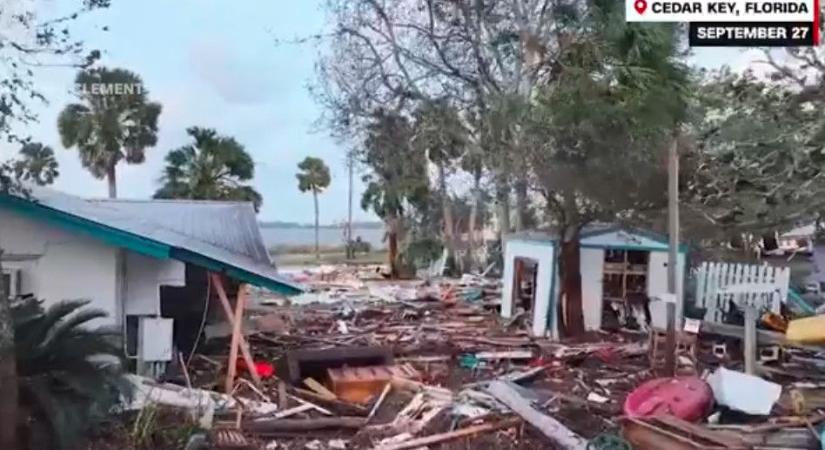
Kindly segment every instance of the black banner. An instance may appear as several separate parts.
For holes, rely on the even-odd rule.
[[[779,47],[814,46],[814,26],[812,22],[690,22],[689,27],[689,45],[697,47],[721,47],[725,46],[744,47]]]

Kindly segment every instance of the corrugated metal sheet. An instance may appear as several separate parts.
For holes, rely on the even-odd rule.
[[[248,203],[175,200],[119,200],[85,199],[46,188],[36,187],[31,189],[31,195],[37,204],[67,214],[83,218],[101,225],[129,233],[224,264],[280,285],[287,291],[303,291],[304,287],[278,275],[263,242],[253,207]]]

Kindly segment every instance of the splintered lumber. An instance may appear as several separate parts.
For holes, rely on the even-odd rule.
[[[367,422],[366,418],[342,416],[343,417],[329,417],[306,419],[261,419],[249,421],[245,421],[243,425],[243,430],[264,434],[270,432],[290,432],[309,431],[336,428],[358,429],[364,426]]]
[[[334,414],[328,410],[317,405],[311,402],[305,400],[299,397],[292,395],[288,395],[290,399],[291,398],[300,404],[309,406],[313,409],[325,415],[330,416]],[[285,398],[286,396],[287,394],[285,394]]]
[[[388,394],[392,387],[392,383],[388,382],[385,386],[382,392],[375,403],[367,416],[367,420],[371,420],[378,410]]]
[[[427,446],[488,432],[512,427],[518,425],[522,420],[513,418],[494,423],[489,423],[480,425],[472,426],[454,431],[408,440],[401,442],[377,447],[376,450],[397,450],[414,449]]]
[[[306,403],[293,408],[288,409],[280,411],[276,413],[269,418],[273,419],[277,419],[286,418],[315,408],[313,405]]]
[[[343,415],[365,416],[370,412],[364,407],[336,400],[332,400],[317,394],[314,392],[298,388],[290,387],[289,389],[298,397],[303,397],[304,399],[308,399],[317,404]]]
[[[555,419],[542,413],[536,409],[513,388],[508,383],[500,381],[493,381],[487,389],[488,393],[504,404],[550,439],[564,450],[586,450],[588,441],[572,431]]]
[[[234,315],[226,293],[220,276],[216,274],[210,274],[209,278],[211,283],[215,288],[228,322],[234,331],[235,325]],[[239,340],[240,350],[253,381],[258,386],[260,386],[261,381],[256,369],[248,344],[244,336],[240,333]]]
[[[337,395],[328,389],[313,378],[307,378],[303,380],[303,384],[309,388],[317,394],[329,400],[337,400]]]

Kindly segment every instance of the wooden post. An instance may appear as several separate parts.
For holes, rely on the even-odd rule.
[[[240,345],[240,340],[242,337],[242,331],[243,313],[245,306],[246,294],[245,285],[241,284],[238,289],[236,304],[234,315],[234,321],[232,324],[232,332],[227,373],[225,384],[225,392],[230,393],[232,392],[237,369],[237,361]],[[251,365],[247,364],[250,372],[255,371],[254,363]]]
[[[233,339],[234,335],[235,321],[233,312],[219,274],[209,274],[210,281],[215,288],[226,316],[228,322],[233,329]],[[247,342],[242,333],[239,333],[238,340],[240,350],[255,385],[260,386],[261,380],[255,368],[253,359]],[[243,290],[239,288],[239,294]],[[242,326],[242,321],[240,326]]]
[[[744,330],[744,350],[745,372],[751,375],[756,375],[757,332],[756,328],[757,318],[757,311],[754,305],[745,305]]]
[[[669,301],[665,302],[666,310],[666,331],[667,331],[665,347],[665,356],[664,375],[671,377],[675,375],[676,371],[676,339],[675,318],[676,304]]]

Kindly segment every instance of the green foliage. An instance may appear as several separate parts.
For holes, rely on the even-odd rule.
[[[145,148],[154,146],[157,142],[158,120],[162,105],[148,101],[148,92],[139,76],[129,71],[120,69],[95,68],[79,72],[75,81],[81,102],[67,105],[58,117],[58,128],[64,148],[78,148],[81,164],[97,178],[104,178],[121,160],[133,164],[145,161]]]
[[[317,193],[321,192],[327,188],[330,184],[331,180],[329,169],[321,158],[307,157],[297,165],[300,172],[296,174],[299,184],[299,190],[304,193],[311,191]]]
[[[582,226],[594,220],[643,220],[645,213],[658,210],[665,204],[665,150],[686,113],[688,75],[686,68],[676,60],[676,47],[672,27],[658,24],[626,24],[622,14],[611,6],[606,9],[594,8],[576,33],[571,35],[569,44],[560,58],[564,68],[552,83],[541,89],[537,99],[524,107],[529,111],[528,136],[531,141],[531,162],[554,219],[562,228]]]
[[[16,302],[12,305],[21,406],[28,413],[31,426],[30,439],[34,448],[70,448],[82,434],[108,415],[112,406],[124,395],[130,395],[129,386],[122,376],[121,367],[118,330],[94,329],[92,322],[107,315],[103,311],[85,308],[87,301],[64,301],[44,309],[39,301],[29,299]]]
[[[19,153],[20,159],[14,162],[15,176],[20,180],[26,182],[31,182],[41,186],[52,184],[59,174],[58,167],[58,163],[51,147],[38,143],[30,142],[23,145]]]
[[[190,437],[201,430],[197,423],[190,415],[183,411],[161,406],[157,404],[151,403],[143,407],[133,419],[128,432],[128,440],[132,449],[139,450],[153,450],[161,448],[180,449],[185,447]]]
[[[414,133],[411,141],[414,148],[426,154],[429,160],[438,165],[447,165],[462,155],[468,139],[467,131],[461,121],[457,109],[442,101],[424,102],[414,113]]]
[[[167,164],[161,179],[162,184],[153,197],[164,199],[226,200],[235,201],[252,201],[257,211],[262,203],[262,196],[248,184],[254,177],[255,164],[250,155],[245,151],[244,147],[233,138],[219,135],[214,129],[191,127],[186,132],[195,140],[193,144],[170,151],[165,158]]]
[[[737,75],[724,71],[712,75],[703,83],[693,105],[690,146],[686,145],[681,176],[682,196],[687,224],[697,237],[728,239],[741,233],[759,234],[793,226],[798,220],[814,220],[817,212],[825,210],[825,147],[822,143],[825,126],[820,110],[800,97],[798,92],[780,84],[761,81],[751,74]]]
[[[415,150],[410,144],[413,134],[413,129],[408,119],[400,115],[382,110],[376,113],[368,128],[364,146],[363,162],[372,171],[363,177],[366,187],[361,200],[361,205],[364,210],[372,209],[382,219],[404,217],[406,211],[412,209],[426,201],[429,193],[426,156],[421,152]]]

